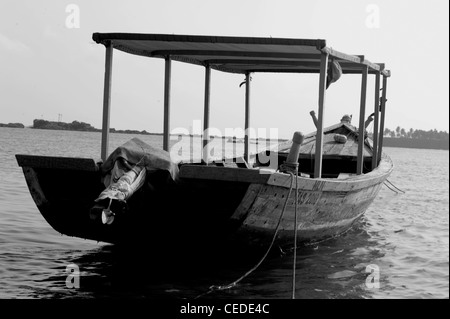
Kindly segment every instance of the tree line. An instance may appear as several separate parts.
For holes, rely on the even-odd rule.
[[[399,126],[395,130],[391,130],[388,128],[384,128],[384,136],[388,137],[399,138],[421,139],[430,140],[449,140],[449,133],[444,131],[437,131],[436,129],[427,131],[423,130],[410,128],[409,130],[405,130]]]
[[[33,122],[33,128],[38,129],[45,129],[62,130],[85,131],[90,131],[92,132],[101,131],[91,126],[89,123],[74,121],[71,123],[48,121],[41,119],[35,119]]]

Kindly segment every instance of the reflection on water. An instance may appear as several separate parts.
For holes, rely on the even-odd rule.
[[[205,294],[211,285],[225,285],[234,281],[254,266],[261,256],[250,256],[238,253],[226,256],[214,251],[180,251],[176,249],[159,254],[152,254],[147,245],[130,247],[125,247],[110,245],[99,245],[96,249],[81,251],[53,249],[27,252],[31,255],[40,256],[37,263],[27,263],[27,269],[43,267],[44,273],[24,271],[33,279],[26,287],[23,297],[32,298],[104,298],[108,297],[192,299],[200,295],[204,298],[276,298],[291,298],[292,285],[293,255],[292,250],[283,252],[276,247],[262,265],[233,288]],[[298,248],[296,267],[296,298],[371,298],[372,290],[366,287],[367,266],[384,257],[384,251],[365,229],[366,225],[364,221],[342,236],[316,244]],[[70,289],[66,287],[66,278],[72,273],[66,272],[66,265],[75,263],[80,269],[80,289]],[[388,278],[381,276],[381,285],[385,287],[389,286]],[[9,256],[17,262],[18,256]],[[24,278],[22,282],[29,281]]]

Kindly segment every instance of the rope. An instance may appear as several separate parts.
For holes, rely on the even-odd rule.
[[[401,192],[403,193],[407,193],[406,192],[400,189],[387,179],[385,180],[396,189]]]
[[[406,194],[406,192],[402,190],[397,187],[392,183],[388,180],[386,178],[386,181],[384,183],[385,186],[392,191],[398,194],[400,193],[400,192],[404,194],[405,192]],[[393,186],[396,189],[391,188],[387,183],[386,185],[386,182],[390,182],[388,183]]]
[[[385,186],[392,191],[398,194],[400,193],[398,192],[404,193],[402,194],[406,193],[406,192],[400,189],[387,179],[386,180],[384,183]],[[371,151],[373,152],[373,147],[369,145],[368,145]],[[392,189],[388,184],[385,183],[387,182],[392,186],[396,189]],[[363,167],[367,169],[364,162],[363,163]]]
[[[296,269],[297,249],[297,224],[298,226],[297,215],[298,195],[298,163],[297,166],[295,170],[296,176],[296,182],[295,203],[295,213],[294,234],[294,248],[293,265],[293,269],[292,288],[292,299],[295,299],[296,283]]]
[[[400,193],[390,187],[386,182],[382,183],[390,190],[395,193],[399,194]]]
[[[293,188],[294,177],[295,175],[291,172],[289,172],[291,178],[291,182],[289,192],[284,204],[283,208],[278,221],[276,229],[269,246],[265,253],[261,259],[257,264],[238,279],[226,285],[214,285],[210,286],[208,291],[197,296],[193,299],[197,299],[213,292],[223,290],[229,289],[234,287],[241,281],[248,276],[260,266],[266,258],[272,248],[277,236],[283,215],[284,215],[288,200],[290,198],[291,192]],[[295,285],[294,287],[293,289],[295,289]],[[296,242],[295,245],[296,247]]]

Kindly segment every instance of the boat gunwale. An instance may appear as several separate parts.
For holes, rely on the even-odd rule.
[[[383,182],[392,172],[394,168],[394,165],[390,157],[383,153],[383,156],[377,168],[368,173],[359,175],[350,176],[344,179],[334,178],[314,178],[299,176],[298,175],[297,180],[302,190],[339,191],[354,191],[374,185]],[[290,188],[290,174],[279,172],[274,172],[268,180],[267,185],[271,185],[286,188]]]

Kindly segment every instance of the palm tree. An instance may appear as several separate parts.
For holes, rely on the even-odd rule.
[[[402,137],[406,137],[406,132],[404,128],[401,128],[401,135]]]

